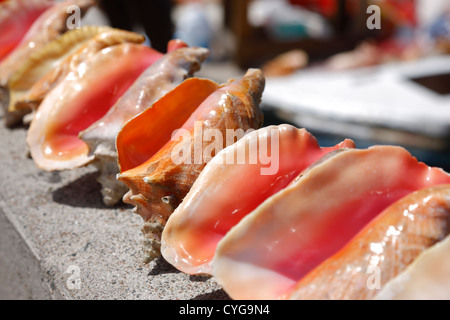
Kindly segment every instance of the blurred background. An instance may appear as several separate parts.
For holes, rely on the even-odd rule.
[[[147,34],[148,44],[163,52],[169,39],[178,38],[193,46],[207,47],[212,51],[208,60],[197,75],[221,82],[240,76],[249,68],[262,68],[267,80],[262,103],[266,125],[288,123],[305,128],[316,136],[323,146],[331,145],[345,138],[352,138],[360,149],[375,144],[391,144],[404,146],[420,160],[450,171],[450,0],[218,0],[154,0],[150,1],[128,0],[101,0],[99,10],[90,12],[84,19],[99,24],[106,24]]]

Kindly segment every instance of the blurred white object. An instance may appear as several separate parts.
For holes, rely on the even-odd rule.
[[[303,70],[291,76],[280,78],[271,78],[267,79],[263,100],[264,104],[277,108],[289,114],[292,120],[306,127],[324,132],[355,136],[362,138],[373,138],[373,128],[385,128],[407,132],[430,137],[448,139],[450,135],[450,94],[440,94],[412,80],[421,77],[450,74],[450,56],[436,56],[409,62],[386,64],[380,66],[335,72],[312,68]]]
[[[432,0],[434,1],[426,0],[418,0],[416,5],[417,7],[417,13],[420,26],[424,27],[429,25],[438,18],[438,16],[442,14],[445,10],[450,10],[450,0]]]
[[[187,2],[187,3],[178,5],[174,11],[173,15],[173,19],[175,26],[175,30],[174,37],[182,40],[190,46],[195,46],[208,48],[212,34],[211,27],[206,14],[205,6],[200,2]]]
[[[229,57],[234,49],[234,43],[230,33],[224,26],[224,9],[220,1],[209,1],[189,2],[177,4],[172,11],[172,17],[175,27],[174,38],[181,39],[190,46],[196,46],[208,48],[210,50],[209,61],[223,60]]]
[[[325,38],[331,36],[332,29],[325,19],[321,15],[302,8],[299,6],[293,6],[286,0],[256,0],[249,3],[248,20],[251,25],[257,27],[264,27],[268,30],[269,35],[280,40],[285,40],[297,39],[306,37],[317,38]]]

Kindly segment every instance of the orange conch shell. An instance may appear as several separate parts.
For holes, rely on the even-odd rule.
[[[271,197],[243,219],[219,242],[213,261],[213,275],[218,282],[233,299],[275,299],[286,295],[294,286],[323,262],[344,247],[356,234],[385,209],[400,199],[415,191],[437,185],[450,183],[450,175],[439,168],[432,168],[420,162],[403,148],[391,146],[375,146],[368,149],[341,149],[327,155],[305,171],[287,187]],[[351,273],[367,267],[366,254],[360,252],[356,261],[345,261],[342,267]],[[326,293],[331,295],[332,281],[338,282],[341,275],[324,276],[323,283]],[[336,286],[334,296],[344,295],[349,288],[341,284]],[[381,234],[374,250],[387,250]],[[388,232],[400,233],[395,224],[386,226]],[[389,269],[384,271],[388,274],[393,271]],[[311,291],[316,290],[312,284]],[[417,244],[412,242],[412,248]]]
[[[180,205],[169,218],[162,236],[162,255],[170,263],[180,270],[190,274],[211,274],[211,263],[217,243],[224,237],[229,230],[267,198],[284,188],[307,167],[327,153],[340,148],[355,148],[354,142],[347,140],[333,147],[321,148],[315,138],[304,129],[299,129],[290,125],[268,126],[247,134],[234,144],[229,146],[217,154],[205,167]]]
[[[209,53],[209,49],[194,47],[190,48],[180,42],[176,47],[171,40],[168,46],[169,52],[149,67],[135,82],[110,110],[106,115],[80,134],[80,138],[88,144],[90,152],[97,160],[92,163],[99,168],[100,172],[98,180],[102,186],[103,201],[107,205],[113,205],[120,201],[128,189],[126,185],[116,179],[119,169],[117,163],[116,138],[118,133],[126,122],[141,112],[150,107],[160,98],[186,79],[193,76],[194,72],[198,71]]]
[[[259,106],[265,82],[262,72],[257,69],[250,69],[241,79],[230,81],[221,87],[209,80],[192,78],[185,81],[154,104],[152,108],[148,109],[127,123],[117,137],[117,145],[119,164],[122,173],[117,178],[127,184],[130,190],[124,197],[124,201],[136,206],[137,213],[143,217],[145,222],[143,230],[146,240],[146,253],[149,259],[160,255],[160,241],[161,233],[168,218],[183,199],[206,164],[216,153],[227,146],[225,139],[215,142],[216,148],[210,149],[211,137],[204,139],[203,132],[209,132],[213,129],[225,138],[227,129],[232,130],[258,128],[262,125],[263,116]],[[184,161],[177,164],[174,160],[174,155],[185,155]],[[178,131],[172,136],[174,130]]]

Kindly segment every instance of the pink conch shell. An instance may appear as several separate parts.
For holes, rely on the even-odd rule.
[[[18,45],[34,22],[40,15],[52,5],[52,1],[46,0],[15,0],[13,1],[7,1],[3,3],[0,3],[0,62],[12,52],[17,45]]]
[[[218,133],[225,137],[226,130],[240,130],[257,129],[262,125],[263,115],[259,106],[265,82],[262,72],[257,69],[250,69],[241,79],[230,80],[227,84],[220,86],[210,80],[194,78],[187,79],[173,90],[156,102],[153,106],[131,120],[124,126],[117,138],[118,159],[121,173],[117,178],[125,183],[131,190],[124,196],[124,202],[136,205],[136,210],[144,219],[145,253],[148,259],[152,259],[160,255],[160,239],[162,230],[169,216],[181,202],[204,167],[215,154],[232,142],[205,137],[204,133],[213,132]],[[185,159],[179,162],[172,157],[181,153]]]
[[[448,236],[440,242],[439,242],[419,255],[415,261],[403,272],[385,285],[375,297],[375,299],[384,300],[450,300],[450,236]],[[450,200],[447,195],[447,209],[450,205]]]
[[[143,36],[133,33],[101,26],[86,26],[79,29],[69,30],[57,39],[49,43],[39,50],[30,55],[19,70],[12,75],[8,83],[8,88],[10,92],[9,111],[13,112],[19,109],[36,109],[47,93],[73,69],[80,63],[91,55],[105,47],[126,41],[130,42],[141,43],[145,40]],[[39,90],[40,96],[36,97],[30,96],[30,91],[34,91]],[[74,64],[73,60],[77,60]]]
[[[173,41],[168,44],[168,53],[153,64],[143,73],[109,111],[106,115],[80,134],[80,138],[88,144],[90,152],[97,160],[93,163],[101,170],[98,180],[102,186],[103,201],[107,205],[113,205],[120,201],[128,189],[126,185],[116,179],[119,170],[117,162],[116,137],[123,125],[130,119],[151,106],[160,98],[178,85],[187,78],[192,77],[194,73],[200,69],[201,65],[208,55],[210,50],[203,48],[189,48],[178,42],[178,46],[174,46]]]
[[[431,168],[420,162],[401,147],[387,146],[375,146],[368,149],[341,149],[327,155],[302,173],[286,188],[269,198],[255,210],[244,218],[219,242],[213,262],[213,276],[233,299],[276,299],[288,293],[301,279],[344,246],[370,221],[390,205],[408,194],[420,189],[440,184],[450,183],[450,175],[438,168]],[[360,255],[359,259],[364,259],[364,255]]]
[[[298,129],[289,125],[265,127],[250,133],[234,144],[229,146],[217,154],[206,166],[183,201],[170,217],[163,232],[161,252],[164,258],[170,263],[183,272],[191,274],[204,273],[211,274],[211,263],[217,244],[233,226],[237,224],[243,217],[252,211],[267,198],[284,188],[307,167],[328,152],[344,147],[353,148],[355,144],[349,139],[336,146],[328,148],[321,148],[315,138],[304,129]]]
[[[123,30],[100,27],[101,33],[94,38],[95,41],[90,41],[84,45],[77,51],[73,54],[69,56],[55,68],[48,73],[32,86],[28,94],[23,97],[15,107],[19,108],[23,107],[27,108],[34,107],[40,103],[50,90],[51,90],[70,72],[74,71],[80,63],[87,60],[98,51],[107,47],[124,42],[128,42],[141,43],[145,41],[145,37],[141,35]],[[171,40],[168,45],[174,47],[173,42],[178,46],[184,46],[185,44],[180,43],[179,40]],[[73,37],[82,37],[77,32]],[[99,27],[83,27],[80,31],[86,28],[99,28]],[[90,33],[89,29],[86,31]],[[156,56],[158,54],[155,50]]]
[[[63,81],[56,86],[46,97],[40,106],[30,126],[27,137],[27,142],[36,165],[45,170],[60,170],[69,169],[84,165],[92,161],[93,157],[89,155],[88,145],[78,138],[78,134],[103,116],[126,91],[145,69],[161,57],[161,53],[142,45],[131,43],[123,43],[101,50],[90,59],[77,66],[76,72],[70,72]]]
[[[450,184],[422,189],[412,193],[392,204],[366,226],[347,244],[338,252],[326,260],[300,280],[293,289],[289,291],[285,298],[292,299],[352,299],[372,299],[377,293],[389,280],[394,278],[417,258],[422,253],[448,235],[450,231]]]
[[[91,7],[95,4],[95,0],[69,0],[62,2],[56,3],[42,14],[39,17],[33,24],[24,37],[19,45],[0,63],[0,86],[6,87],[11,77],[22,65],[32,53],[38,51],[47,44],[54,40],[67,31],[67,20],[71,13],[67,13],[67,8],[72,5],[79,6],[81,17]],[[7,109],[9,104],[4,102],[8,100],[1,96],[2,108],[5,109],[5,121],[8,126],[13,125],[20,121],[26,112],[22,111],[9,112]]]

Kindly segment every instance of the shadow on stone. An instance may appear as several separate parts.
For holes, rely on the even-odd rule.
[[[70,183],[52,192],[52,197],[54,202],[75,207],[109,209],[131,209],[132,206],[121,201],[113,206],[106,206],[103,201],[101,191],[101,186],[97,179],[99,174],[98,172],[94,172],[85,175]],[[52,178],[57,181],[57,177],[54,176]]]
[[[190,275],[189,278],[191,281],[196,282],[204,282],[210,279],[212,277],[209,275]]]
[[[57,171],[49,172],[41,171],[37,173],[39,177],[45,179],[47,182],[52,183],[59,183],[62,181],[61,176],[59,171]]]
[[[148,274],[148,276],[164,274],[173,273],[179,273],[180,271],[167,262],[163,257],[160,257],[155,260],[154,265],[152,269]]]
[[[193,300],[231,300],[231,299],[224,290],[220,289],[209,293],[207,293],[198,295],[195,297],[191,299]]]
[[[108,208],[103,202],[101,192],[101,186],[96,179],[99,173],[95,172],[83,176],[76,180],[52,192],[52,197],[54,202],[74,207],[95,208]]]

